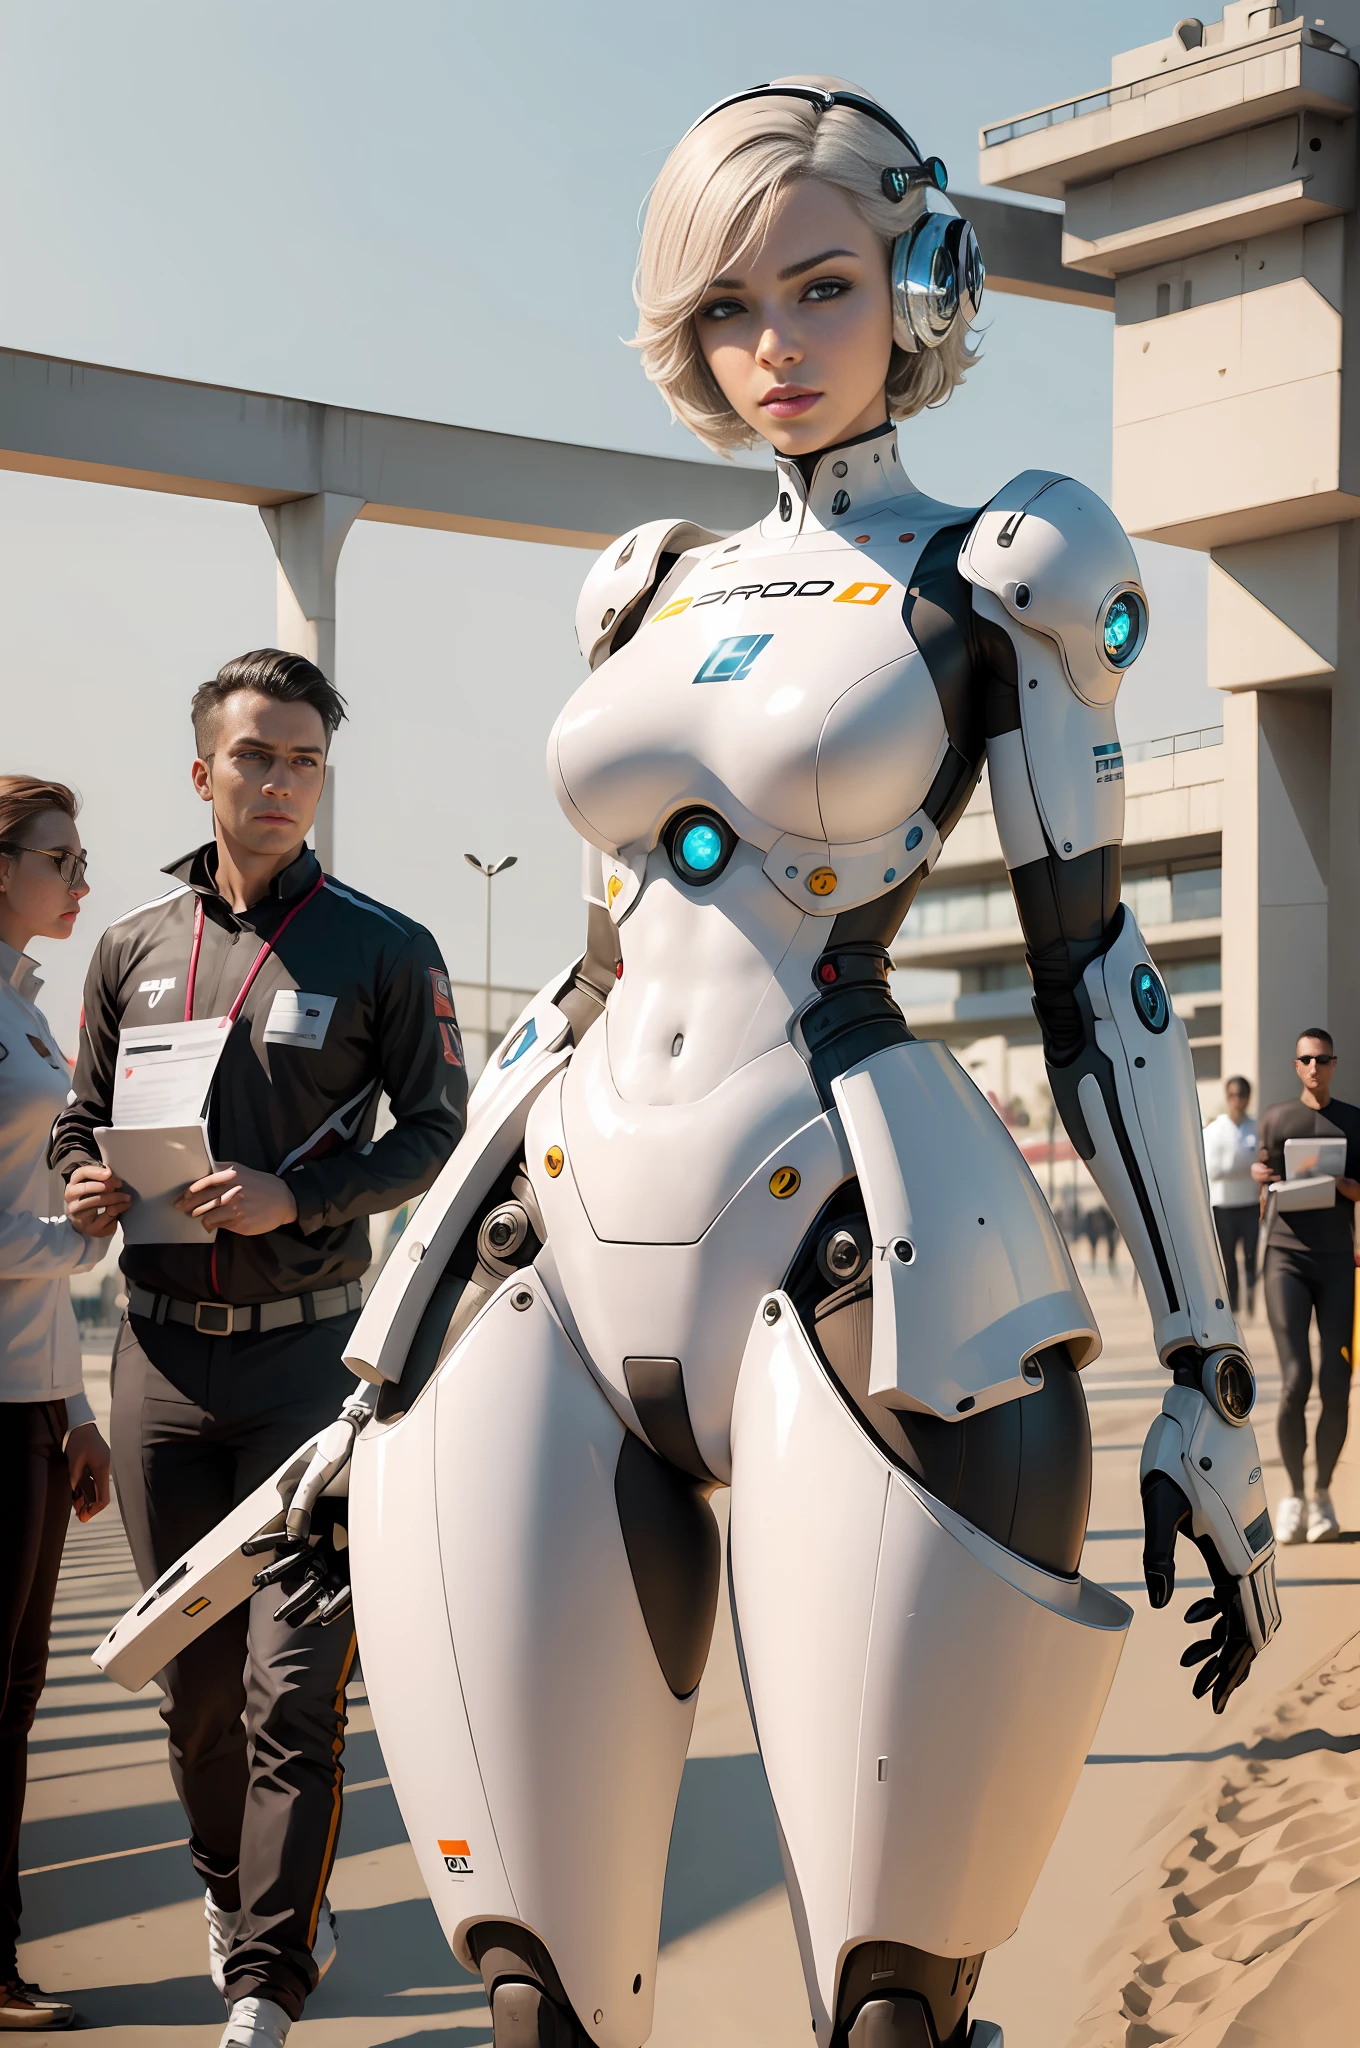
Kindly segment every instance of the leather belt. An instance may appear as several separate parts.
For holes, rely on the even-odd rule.
[[[213,1301],[188,1302],[132,1284],[128,1288],[128,1313],[161,1324],[168,1322],[187,1325],[199,1333],[220,1336],[249,1332],[262,1333],[293,1326],[308,1325],[357,1311],[362,1305],[361,1283],[352,1281],[336,1286],[258,1304],[236,1305]]]

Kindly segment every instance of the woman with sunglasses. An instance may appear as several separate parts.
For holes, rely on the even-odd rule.
[[[47,1156],[50,1128],[69,1093],[70,1071],[35,1000],[42,983],[27,949],[33,938],[69,939],[87,889],[73,793],[64,785],[21,776],[0,776],[0,2031],[37,2031],[70,2026],[75,2010],[20,1979],[17,1958],[20,1911],[18,1848],[26,1781],[27,1740],[45,1678],[51,1615],[71,1506],[83,1521],[102,1510],[109,1501],[109,1455],[83,1390],[80,1347],[69,1292],[69,1275],[98,1264],[117,1220],[113,1213],[85,1235],[78,1232],[49,1199]]]

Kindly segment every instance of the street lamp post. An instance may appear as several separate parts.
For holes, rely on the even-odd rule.
[[[485,943],[485,961],[484,1064],[490,1060],[493,1044],[491,1017],[492,968],[492,928],[491,883],[493,878],[516,863],[517,857],[512,854],[493,862],[484,863],[472,853],[465,853],[465,861],[486,879]]]

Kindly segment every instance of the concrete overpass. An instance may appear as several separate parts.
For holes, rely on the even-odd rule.
[[[761,516],[769,497],[765,472],[727,463],[659,457],[498,433],[0,348],[0,468],[258,506],[278,561],[276,642],[335,672],[336,571],[345,539],[357,518],[599,551],[614,536],[666,508],[706,526],[730,530]],[[1113,283],[1064,266],[1061,214],[993,198],[959,198],[983,241],[991,289],[1110,310]],[[331,863],[333,804],[329,793],[317,826],[318,851]]]

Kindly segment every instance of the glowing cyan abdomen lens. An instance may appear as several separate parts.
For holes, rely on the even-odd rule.
[[[680,851],[684,863],[696,873],[707,873],[715,867],[722,857],[723,845],[721,835],[713,825],[697,821],[689,827],[682,836]]]
[[[1103,645],[1107,659],[1116,666],[1122,666],[1131,661],[1140,650],[1143,638],[1144,616],[1137,597],[1130,592],[1113,598],[1106,611],[1102,631]]]
[[[718,814],[704,811],[681,816],[672,823],[665,840],[673,867],[682,880],[692,885],[706,885],[715,880],[724,870],[736,844],[735,836]]]

